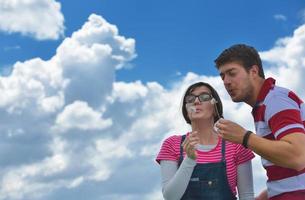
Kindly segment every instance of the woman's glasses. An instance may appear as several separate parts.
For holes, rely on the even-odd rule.
[[[190,94],[185,97],[185,102],[188,103],[194,103],[197,97],[201,103],[202,102],[203,102],[211,100],[213,97],[208,93],[203,93],[199,95],[196,95]]]

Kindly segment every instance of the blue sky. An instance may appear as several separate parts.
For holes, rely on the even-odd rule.
[[[189,130],[183,119],[179,109],[181,96],[188,85],[197,81],[207,81],[216,88],[223,100],[225,117],[241,124],[250,129],[254,129],[249,106],[232,103],[224,88],[216,70],[213,61],[222,50],[235,43],[247,43],[257,48],[263,60],[266,75],[275,77],[280,85],[293,89],[305,100],[305,93],[302,80],[305,75],[305,2],[296,0],[288,1],[233,1],[201,1],[197,0],[183,1],[143,1],[93,0],[89,1],[21,0],[12,1],[0,0],[0,118],[2,123],[0,127],[0,199],[30,199],[59,200],[63,199],[154,200],[162,200],[159,166],[153,161],[163,140],[171,134],[182,134]],[[260,165],[260,159],[257,155],[253,162],[256,194],[264,188],[265,174]]]
[[[102,16],[109,22],[118,26],[121,36],[136,38],[136,48],[138,57],[130,63],[133,69],[118,71],[117,80],[125,80],[159,81],[167,86],[169,80],[177,78],[177,72],[184,74],[190,71],[201,73],[204,67],[206,74],[217,74],[213,61],[218,53],[223,49],[234,43],[246,43],[253,44],[260,51],[266,50],[272,47],[278,38],[287,36],[292,34],[293,30],[303,22],[303,10],[305,3],[299,0],[287,1],[245,1],[239,0],[234,2],[226,1],[201,1],[197,0],[187,1],[138,1],[134,0],[126,1],[120,1],[116,0],[108,1],[93,0],[85,6],[83,1],[77,0],[72,3],[68,1],[61,1],[61,11],[64,16],[65,36],[70,36],[73,32],[81,27],[91,13],[95,13]],[[18,50],[2,50],[1,65],[9,65],[21,60],[37,57],[48,59],[53,56],[57,47],[64,37],[57,40],[46,40],[37,42],[34,38],[20,37],[20,34],[8,34],[2,31],[0,42],[5,48],[20,46]]]

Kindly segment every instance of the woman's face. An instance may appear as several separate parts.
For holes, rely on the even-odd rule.
[[[214,118],[214,104],[211,103],[212,95],[211,97],[211,92],[207,87],[203,86],[200,86],[192,90],[185,98],[186,102],[186,107],[188,114],[189,119],[192,121],[200,119],[209,119],[213,120]],[[198,96],[201,95],[200,97]]]

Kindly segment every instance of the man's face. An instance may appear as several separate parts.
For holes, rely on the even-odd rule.
[[[225,87],[228,93],[231,97],[232,101],[237,102],[244,102],[248,103],[253,95],[253,90],[254,92],[253,86],[251,82],[251,77],[250,75],[242,65],[236,62],[229,62],[219,67],[219,71]]]

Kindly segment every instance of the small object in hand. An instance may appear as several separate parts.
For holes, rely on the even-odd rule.
[[[218,120],[217,121],[214,125],[213,127],[214,131],[218,132],[218,131],[221,129],[217,128],[217,125],[220,119],[223,119],[221,118]]]
[[[190,113],[195,113],[196,112],[196,108],[193,103],[187,103],[186,106],[187,111]]]

